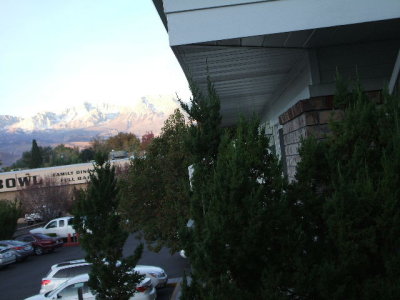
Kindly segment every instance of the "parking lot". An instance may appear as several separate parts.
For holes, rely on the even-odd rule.
[[[78,245],[73,247],[63,247],[58,249],[53,253],[46,254],[41,256],[31,256],[25,261],[10,265],[6,268],[0,269],[0,281],[1,299],[16,300],[20,300],[38,293],[40,288],[41,280],[47,273],[52,265],[63,261],[82,258],[84,257],[84,252]],[[170,279],[183,276],[184,270],[188,270],[189,266],[188,262],[177,254],[170,255],[168,249],[163,249],[158,253],[151,252],[145,247],[142,257],[138,263],[141,264],[158,266],[164,269],[168,275]],[[139,242],[132,234],[128,239],[124,249],[124,255],[128,255],[132,253]],[[158,290],[158,299],[168,299],[172,293],[173,288],[166,288]]]

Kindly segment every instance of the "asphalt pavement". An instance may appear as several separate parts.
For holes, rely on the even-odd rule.
[[[84,251],[77,245],[72,247],[63,247],[58,249],[53,253],[46,254],[41,256],[33,256],[22,262],[10,265],[6,268],[0,269],[0,299],[15,300],[20,300],[38,293],[40,288],[41,280],[47,273],[52,265],[63,261],[82,258],[84,257]],[[138,264],[152,265],[162,267],[166,272],[170,279],[182,277],[185,270],[189,270],[189,266],[188,261],[180,257],[178,253],[171,255],[168,249],[164,248],[158,253],[152,252],[145,247],[141,258]],[[137,245],[141,242],[131,235],[128,239],[124,248],[124,255],[132,254]],[[158,299],[169,299],[173,291],[173,287],[169,287],[158,291]]]

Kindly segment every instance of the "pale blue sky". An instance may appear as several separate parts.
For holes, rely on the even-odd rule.
[[[59,109],[86,101],[96,103],[104,102],[128,104],[144,95],[172,94],[176,92],[183,97],[189,96],[186,80],[168,44],[168,36],[151,0],[0,0],[0,114],[27,116],[39,111]]]

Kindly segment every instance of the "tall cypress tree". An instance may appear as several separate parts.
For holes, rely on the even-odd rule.
[[[41,152],[39,148],[35,139],[32,140],[31,156],[31,160],[29,166],[31,168],[38,168],[42,166],[43,161]]]
[[[82,247],[86,252],[86,260],[92,263],[92,269],[90,273],[89,285],[96,293],[97,299],[108,299],[121,300],[128,299],[134,294],[136,285],[140,280],[143,277],[137,273],[132,271],[140,257],[142,252],[143,246],[141,245],[136,249],[134,254],[127,257],[123,257],[123,247],[129,234],[122,227],[120,214],[118,213],[119,197],[119,191],[115,174],[115,168],[111,166],[109,162],[106,162],[107,154],[97,153],[94,170],[90,175],[90,180],[87,191],[81,191],[74,210],[74,227],[80,235],[80,239]]]
[[[192,191],[190,193],[190,217],[199,228],[203,227],[204,217],[209,206],[209,202],[211,197],[207,188],[211,179],[212,173],[218,152],[222,131],[221,126],[220,101],[209,76],[207,82],[207,93],[205,94],[190,80],[190,87],[193,96],[189,105],[180,101],[181,107],[189,116],[190,124],[185,142],[187,150],[192,156],[192,165],[194,170],[191,182]],[[185,249],[187,249],[189,256],[193,242],[193,236],[190,231],[183,229],[180,233],[181,240]]]
[[[206,188],[209,196],[207,209],[201,227],[196,222],[192,230],[193,241],[189,250],[193,271],[193,279],[190,287],[186,287],[184,294],[185,299],[260,299],[264,297],[265,291],[262,285],[254,282],[256,277],[258,282],[274,262],[274,252],[279,251],[274,244],[274,238],[282,229],[276,224],[282,208],[282,192],[285,185],[280,166],[277,159],[268,148],[269,142],[262,130],[258,121],[253,119],[249,121],[241,120],[233,136],[230,132],[225,133],[222,139],[211,177]]]

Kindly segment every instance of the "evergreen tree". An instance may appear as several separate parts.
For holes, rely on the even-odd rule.
[[[400,140],[399,119],[400,115],[399,98],[383,94],[383,104],[377,104],[369,99],[357,83],[352,93],[339,81],[337,94],[335,98],[336,105],[344,110],[344,119],[331,123],[332,133],[325,141],[306,140],[303,144],[301,154],[302,160],[298,166],[296,180],[289,192],[288,210],[291,216],[290,222],[292,230],[288,247],[293,253],[292,270],[281,276],[291,285],[296,296],[306,299],[396,299],[400,297],[399,281],[400,259],[399,216],[400,187],[399,183],[400,159],[398,148]]]
[[[182,108],[189,116],[191,124],[188,137],[186,141],[189,152],[194,155],[194,162],[197,164],[201,163],[206,165],[211,163],[216,158],[220,141],[221,133],[221,129],[220,100],[209,76],[207,79],[207,94],[205,95],[200,90],[191,80],[190,83],[190,87],[192,94],[190,104],[185,103],[179,99]]]
[[[128,233],[122,229],[121,217],[118,212],[119,198],[119,192],[114,167],[111,167],[109,162],[106,162],[107,154],[98,153],[96,157],[96,163],[93,171],[90,175],[90,180],[87,191],[81,191],[79,199],[77,201],[74,214],[74,227],[80,235],[80,239],[82,247],[86,252],[86,260],[92,263],[92,269],[89,275],[89,285],[96,293],[96,299],[110,299],[121,300],[128,299],[134,294],[136,284],[141,280],[142,276],[137,273],[132,271],[141,255],[143,247],[142,244],[136,249],[134,255],[123,258],[123,247],[128,236]]]
[[[183,142],[188,130],[183,114],[177,109],[165,122],[160,135],[152,140],[145,157],[135,158],[131,166],[128,179],[121,182],[121,188],[124,194],[121,204],[121,211],[131,222],[131,231],[141,231],[152,250],[158,251],[164,246],[168,247],[172,253],[182,249],[177,233],[182,225],[187,222],[189,211],[189,204],[187,193],[189,183],[187,169],[188,162],[190,155],[186,150]]]
[[[31,168],[38,168],[42,166],[43,161],[41,152],[39,148],[35,139],[32,141],[31,156],[31,160],[29,166]]]
[[[17,202],[10,202],[6,200],[0,200],[0,240],[12,239],[16,229],[17,225],[17,221],[21,213],[20,207]]]
[[[209,196],[207,208],[200,226],[195,218],[195,225],[191,230],[192,242],[187,249],[192,265],[192,284],[184,289],[184,299],[261,299],[265,297],[265,290],[259,281],[274,263],[274,257],[279,249],[274,244],[274,238],[282,229],[276,224],[282,208],[282,199],[285,182],[282,176],[281,169],[277,159],[268,148],[269,143],[268,139],[264,134],[259,122],[253,119],[248,122],[241,120],[233,137],[227,132],[223,136],[211,177],[206,188]],[[197,192],[198,181],[195,180],[193,193]]]
[[[220,101],[215,89],[209,77],[207,79],[207,94],[202,93],[198,87],[191,81],[189,82],[192,95],[190,105],[179,100],[182,108],[189,115],[190,124],[185,142],[187,150],[192,156],[192,162],[193,172],[191,180],[190,211],[190,218],[195,221],[197,227],[203,227],[204,216],[209,205],[210,197],[207,188],[211,179],[212,173],[217,155],[222,133],[221,124],[220,105]],[[185,243],[184,248],[189,248],[192,243],[190,233],[183,229],[181,233],[181,240]]]

